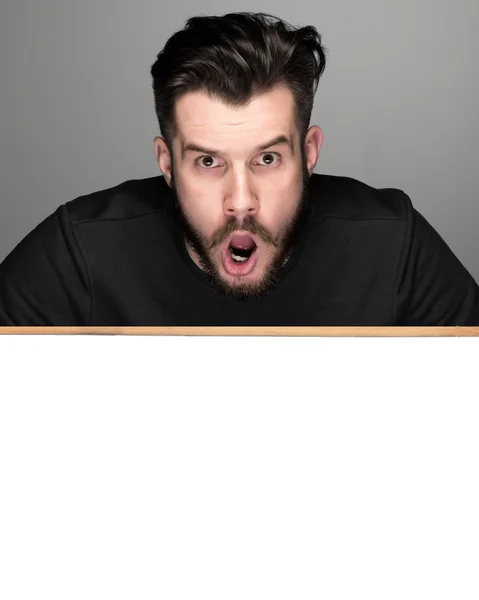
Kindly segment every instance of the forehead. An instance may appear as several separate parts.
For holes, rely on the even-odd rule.
[[[180,144],[194,143],[227,149],[251,147],[281,134],[292,135],[295,130],[295,110],[294,97],[289,89],[281,87],[265,93],[255,98],[245,105],[237,107],[231,106],[216,98],[211,97],[203,92],[192,92],[184,95],[177,101],[175,111],[178,140]]]

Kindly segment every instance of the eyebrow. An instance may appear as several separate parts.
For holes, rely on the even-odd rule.
[[[290,148],[292,153],[294,153],[294,147],[292,138],[285,135],[279,135],[271,140],[254,148],[254,153],[263,151],[273,146],[283,144],[287,144]],[[206,148],[192,143],[188,143],[182,146],[182,159],[188,151],[203,153],[207,155],[216,156],[224,154],[221,150]]]

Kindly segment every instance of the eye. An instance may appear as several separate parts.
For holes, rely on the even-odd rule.
[[[198,166],[205,169],[210,169],[215,168],[219,166],[222,166],[220,162],[220,164],[214,164],[214,161],[217,160],[214,156],[209,155],[205,155],[200,157],[195,161]]]
[[[258,164],[261,166],[275,166],[281,159],[281,155],[278,153],[272,152],[268,152],[263,154],[262,154],[259,160],[263,160],[263,163],[257,161],[256,160],[254,164]]]

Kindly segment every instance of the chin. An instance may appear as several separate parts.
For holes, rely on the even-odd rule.
[[[278,270],[275,265],[275,256],[273,256],[266,262],[260,258],[252,271],[246,275],[235,276],[228,273],[224,267],[221,257],[216,261],[217,275],[216,279],[223,289],[225,294],[241,299],[263,296],[267,294],[276,283],[276,274]]]

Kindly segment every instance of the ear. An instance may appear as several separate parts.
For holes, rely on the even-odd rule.
[[[312,126],[308,131],[305,141],[305,153],[307,167],[310,177],[313,173],[319,157],[320,151],[323,141],[323,134],[321,129],[317,126]]]
[[[171,156],[167,145],[164,139],[158,136],[154,140],[154,149],[156,158],[160,168],[165,177],[166,182],[167,182],[169,186],[172,179],[172,175],[171,171],[172,165]]]

